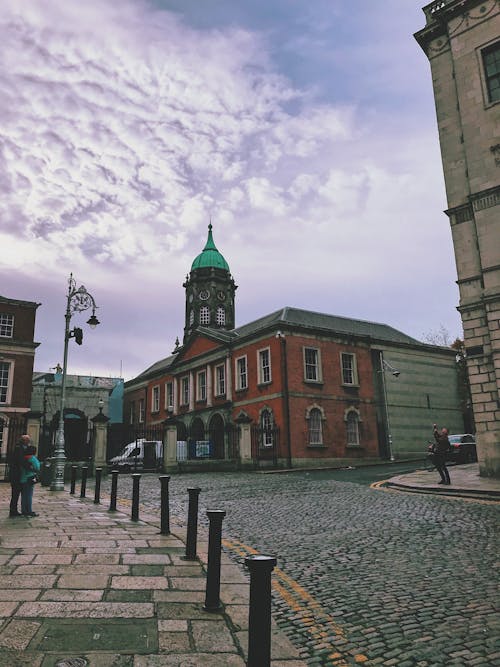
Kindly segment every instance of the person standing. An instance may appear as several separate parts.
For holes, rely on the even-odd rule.
[[[433,452],[434,454],[434,464],[441,477],[439,484],[450,485],[451,483],[449,473],[446,464],[446,455],[450,450],[451,446],[448,437],[448,430],[444,427],[440,430],[438,429],[437,424],[433,424],[433,432],[435,443]]]
[[[32,504],[34,486],[37,480],[37,475],[40,469],[40,463],[36,455],[36,447],[29,445],[27,449],[20,478],[21,486],[21,507],[22,515],[26,517],[34,517],[38,516],[34,511],[33,513]]]
[[[31,439],[29,435],[25,434],[20,437],[13,450],[9,463],[9,479],[11,487],[11,497],[9,511],[9,517],[13,518],[14,517],[21,516],[21,514],[18,510],[18,503],[22,488],[20,479],[23,468],[24,458],[27,448],[31,444]]]

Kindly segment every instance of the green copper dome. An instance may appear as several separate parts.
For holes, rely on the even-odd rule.
[[[191,270],[206,268],[215,268],[225,270],[229,272],[229,266],[225,259],[215,246],[212,235],[212,224],[210,223],[208,227],[208,236],[206,244],[203,250],[194,260],[191,267]]]

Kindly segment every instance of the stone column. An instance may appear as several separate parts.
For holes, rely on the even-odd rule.
[[[102,414],[102,408],[100,408],[100,413],[91,419],[94,425],[94,448],[92,466],[92,473],[93,475],[96,467],[102,468],[103,474],[104,476],[107,471],[106,461],[107,447],[107,423],[109,422],[109,418]]]
[[[165,430],[163,454],[163,466],[164,472],[169,472],[177,469],[177,423],[175,419],[171,418],[165,421]]]

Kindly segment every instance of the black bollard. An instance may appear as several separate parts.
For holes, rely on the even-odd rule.
[[[101,484],[102,472],[102,468],[96,468],[95,471],[95,484],[94,503],[99,505],[100,501],[100,494]]]
[[[201,489],[197,487],[187,489],[189,495],[188,516],[187,536],[186,543],[186,552],[183,560],[197,560],[196,550],[197,552],[197,532],[198,510],[198,502]]]
[[[117,497],[117,491],[119,470],[111,470],[112,479],[111,486],[111,491],[110,504],[109,511],[116,511]]]
[[[81,487],[80,498],[85,498],[86,496],[86,487],[88,472],[88,467],[83,465],[82,470]]]
[[[137,473],[132,474],[133,485],[132,500],[132,504],[131,517],[132,521],[139,521],[139,486],[141,474]]]
[[[78,466],[74,465],[72,465],[71,470],[71,477],[70,494],[74,495],[75,493],[77,470]]]
[[[170,476],[163,475],[159,477],[161,485],[161,513],[160,534],[166,535],[170,535],[170,522],[169,499],[169,486]]]
[[[277,562],[276,557],[261,555],[245,557],[245,564],[250,572],[250,595],[249,618],[248,653],[247,667],[270,667],[271,661],[271,573]]]
[[[221,565],[222,522],[226,514],[224,510],[207,510],[207,516],[209,520],[208,562],[207,569],[206,590],[205,603],[203,609],[209,612],[221,610],[220,593]]]

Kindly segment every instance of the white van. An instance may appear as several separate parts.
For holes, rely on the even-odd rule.
[[[163,457],[163,443],[160,441],[151,441],[141,438],[125,445],[119,454],[109,460],[110,467],[124,472],[161,469]]]

